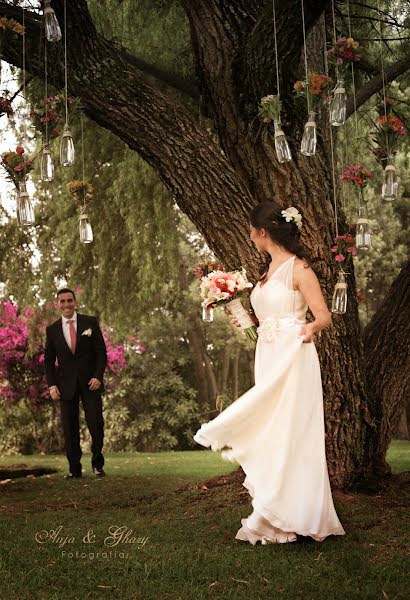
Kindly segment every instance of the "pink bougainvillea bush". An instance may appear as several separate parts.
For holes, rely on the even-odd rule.
[[[47,304],[41,307],[20,309],[10,301],[0,301],[0,396],[3,402],[11,402],[23,399],[29,400],[32,405],[37,406],[48,399],[48,389],[44,374],[44,354],[45,332],[46,326],[56,318],[54,304]],[[103,331],[104,338],[107,346],[107,387],[115,387],[119,376],[126,367],[125,353],[123,344],[116,344],[109,337],[108,332]]]

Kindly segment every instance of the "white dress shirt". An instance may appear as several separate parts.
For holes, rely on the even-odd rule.
[[[70,325],[68,322],[69,319],[68,319],[63,316],[62,317],[62,324],[64,337],[66,341],[69,348],[71,349]],[[77,332],[77,314],[75,311],[74,313],[70,320],[72,320],[75,331]]]

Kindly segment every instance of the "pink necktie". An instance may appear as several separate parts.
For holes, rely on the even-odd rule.
[[[76,333],[73,320],[67,320],[67,322],[69,325],[70,331],[71,349],[73,354],[75,353],[76,345]]]

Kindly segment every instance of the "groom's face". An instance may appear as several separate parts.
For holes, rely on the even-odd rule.
[[[60,309],[61,313],[65,318],[69,319],[73,316],[76,306],[76,302],[73,296],[70,292],[59,294],[58,299],[58,305]]]

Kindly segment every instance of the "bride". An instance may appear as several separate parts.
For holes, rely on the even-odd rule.
[[[254,313],[252,318],[258,327],[258,338],[255,354],[255,385],[211,421],[202,425],[193,438],[196,442],[213,450],[225,449],[221,455],[223,459],[239,463],[246,474],[244,484],[252,498],[253,513],[241,521],[242,525],[235,538],[255,544],[259,541],[263,544],[297,541],[297,534],[322,542],[327,536],[346,534],[334,509],[326,462],[323,399],[320,366],[314,341],[316,333],[330,325],[331,318],[317,278],[309,264],[307,255],[299,242],[302,217],[295,207],[284,210],[275,202],[262,202],[249,213],[250,237],[259,252],[268,252],[268,261],[261,269],[261,276],[250,297]],[[314,321],[306,324],[306,314],[308,307],[314,316]],[[240,326],[235,318],[230,315],[231,323]]]

